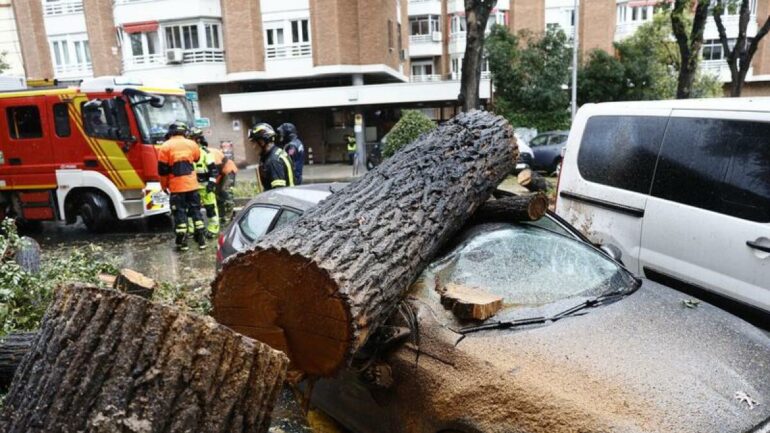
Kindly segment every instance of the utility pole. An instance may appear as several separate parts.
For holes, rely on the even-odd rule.
[[[574,120],[577,110],[577,86],[579,45],[579,24],[580,20],[579,15],[579,0],[574,0],[574,12],[573,43],[572,79],[571,114],[572,121]]]

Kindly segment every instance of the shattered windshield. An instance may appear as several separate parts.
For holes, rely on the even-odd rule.
[[[150,144],[156,144],[164,141],[168,125],[175,121],[182,121],[191,126],[194,122],[193,114],[187,101],[184,96],[164,96],[165,102],[161,108],[154,107],[149,103],[144,101],[149,98],[145,96],[136,96],[131,98],[134,105],[140,102],[145,102],[134,106],[138,124],[144,142]]]
[[[573,239],[538,227],[523,225],[498,224],[484,227],[431,267],[436,276],[437,288],[452,284],[478,289],[502,297],[506,306],[538,306],[578,296],[595,297],[611,291],[633,290],[633,279],[628,273],[615,263],[589,246]]]

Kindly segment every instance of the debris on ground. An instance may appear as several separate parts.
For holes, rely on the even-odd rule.
[[[755,406],[759,405],[759,403],[751,398],[749,395],[742,391],[737,391],[734,396],[735,399],[740,403],[746,403],[751,411]]]
[[[138,272],[131,269],[123,268],[125,269],[121,269],[114,281],[113,286],[114,289],[120,292],[136,295],[148,299],[152,299],[154,292],[158,285],[154,280]]]
[[[528,190],[532,192],[546,192],[548,188],[548,183],[545,177],[534,171],[530,169],[524,169],[517,175],[517,179],[519,184],[524,187]]]
[[[696,308],[700,305],[700,301],[691,299],[682,299],[681,301],[684,307],[692,309]]]

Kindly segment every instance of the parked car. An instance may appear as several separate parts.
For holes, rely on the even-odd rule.
[[[753,307],[759,320],[770,325],[770,300],[770,99],[742,98],[621,103],[586,105],[578,113],[568,140],[556,209],[557,213],[582,231],[593,243],[616,245],[622,253],[623,261],[630,270],[651,279],[682,290],[707,296],[709,291]]]
[[[536,170],[543,170],[549,173],[558,173],[562,158],[562,150],[568,138],[569,131],[552,131],[539,134],[529,142],[533,152],[533,159],[532,168]]]
[[[531,168],[534,159],[534,155],[532,149],[525,140],[517,136],[517,140],[519,155],[515,165],[514,174],[517,174],[524,169]]]
[[[767,421],[770,409],[770,381],[766,381],[770,338],[750,324],[708,304],[684,303],[681,294],[665,286],[638,278],[594,246],[575,229],[551,212],[537,222],[474,225],[460,233],[419,277],[389,322],[370,338],[382,344],[364,347],[352,364],[333,378],[316,381],[311,402],[354,432],[438,432],[442,433],[600,431],[647,432],[745,432]],[[463,322],[443,307],[439,290],[453,283],[504,298],[504,309],[486,322]],[[249,207],[269,205],[300,211],[313,205],[306,197],[297,202],[288,189],[269,192],[271,199],[257,198],[236,217],[231,230],[250,218]],[[258,227],[275,227],[280,212]],[[329,195],[323,190],[313,198]]]
[[[304,211],[313,206],[331,194],[333,190],[343,184],[327,183],[323,184],[310,184],[289,188],[283,188],[271,190],[258,195],[244,206],[236,215],[228,226],[219,236],[216,260],[216,267],[217,271],[221,268],[223,260],[231,255],[243,250],[263,235],[301,215]]]

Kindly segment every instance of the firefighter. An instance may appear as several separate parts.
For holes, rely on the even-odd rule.
[[[354,165],[357,148],[357,143],[355,137],[351,134],[346,134],[347,144],[347,149],[349,160],[349,165]]]
[[[249,139],[254,145],[260,156],[261,163],[259,167],[258,177],[265,190],[269,190],[282,187],[290,187],[295,185],[293,166],[290,158],[287,153],[275,145],[275,140],[276,134],[273,128],[267,123],[259,123],[250,129],[249,134]]]
[[[192,128],[190,135],[191,139],[197,143],[200,149],[200,157],[195,163],[195,170],[199,184],[199,192],[201,199],[202,205],[206,212],[207,219],[206,230],[206,237],[212,239],[218,235],[220,228],[219,211],[217,207],[216,185],[219,174],[219,170],[213,156],[208,148],[208,144],[201,129],[197,128]]]
[[[217,188],[216,192],[217,198],[217,205],[220,215],[220,223],[223,223],[225,218],[230,218],[234,211],[234,200],[232,190],[234,186],[238,169],[234,162],[219,149],[215,148],[210,148],[209,150],[217,167],[219,175],[217,179]]]
[[[302,176],[304,161],[304,146],[298,135],[295,125],[291,123],[284,123],[278,127],[277,131],[280,137],[279,141],[284,151],[292,158],[294,169],[295,185],[302,185]]]
[[[200,213],[201,203],[198,182],[194,167],[201,154],[200,150],[196,143],[186,138],[188,127],[184,122],[177,121],[168,126],[169,139],[158,149],[158,171],[161,178],[161,186],[170,193],[170,202],[175,224],[177,250],[184,251],[188,250],[187,242],[188,232],[188,214],[192,216],[192,222],[195,239],[201,249],[205,248],[205,238],[204,227]]]

